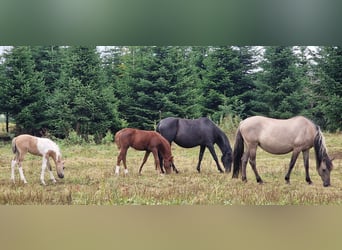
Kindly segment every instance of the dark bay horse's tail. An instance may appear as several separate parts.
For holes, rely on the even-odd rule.
[[[233,158],[233,173],[232,177],[234,178],[238,178],[241,166],[241,159],[244,152],[244,141],[240,131],[240,129],[238,129],[238,133],[237,131],[234,147]]]

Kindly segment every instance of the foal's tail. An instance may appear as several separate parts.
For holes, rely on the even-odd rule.
[[[241,160],[244,150],[244,141],[240,131],[240,129],[239,127],[236,136],[234,147],[233,158],[234,159],[233,164],[233,173],[232,178],[238,178],[241,166]]]
[[[16,137],[15,136],[12,140],[12,151],[15,155],[17,152],[16,141]]]

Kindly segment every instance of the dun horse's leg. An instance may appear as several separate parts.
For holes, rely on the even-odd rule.
[[[219,163],[216,153],[214,149],[214,147],[215,146],[212,145],[208,146],[208,148],[215,162],[216,162],[217,168],[221,174],[222,173],[224,172],[220,166]]]
[[[290,184],[290,175],[293,168],[295,164],[297,159],[300,152],[301,151],[299,151],[295,149],[292,154],[290,162],[288,171],[285,177],[286,183],[289,184]]]
[[[141,174],[142,168],[143,166],[146,162],[150,154],[150,151],[146,151],[145,155],[144,156],[143,161],[139,169],[139,176]]]
[[[200,174],[200,168],[201,162],[203,158],[203,155],[205,150],[205,146],[200,145],[202,146],[200,146],[199,159],[197,167],[197,170]]]
[[[46,185],[44,178],[45,172],[47,165],[47,161],[46,156],[43,156],[42,165],[41,174],[40,179],[42,184],[45,185]]]
[[[246,153],[245,151],[241,159],[241,169],[242,181],[247,182],[246,172],[246,168],[249,157],[249,149],[247,149]]]
[[[47,160],[47,165],[49,170],[50,180],[54,183],[56,183],[56,180],[53,174],[51,165],[48,159]]]
[[[305,168],[306,177],[306,181],[308,184],[312,184],[311,177],[310,179],[309,172],[309,150],[307,150],[303,151],[304,166]]]
[[[257,182],[261,184],[263,183],[263,182],[259,174],[258,173],[256,166],[256,149],[258,148],[254,147],[250,149],[249,156],[249,162],[256,177]]]

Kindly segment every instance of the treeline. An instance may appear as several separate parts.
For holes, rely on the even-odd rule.
[[[114,132],[127,126],[151,130],[160,119],[169,116],[192,118],[207,116],[216,122],[227,116],[235,116],[241,119],[258,114],[278,118],[285,118],[302,114],[312,119],[324,129],[332,131],[341,130],[342,126],[342,47],[318,47],[314,48],[278,46],[267,47],[229,46],[210,47],[186,46],[126,46],[104,47],[58,46],[14,46],[3,54],[0,61],[0,114],[4,114],[9,122],[12,118],[16,125],[16,133],[42,134],[47,133],[60,138],[66,138],[72,131],[85,138],[91,135],[99,142],[108,131]]]

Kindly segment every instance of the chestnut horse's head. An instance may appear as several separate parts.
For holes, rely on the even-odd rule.
[[[164,166],[166,173],[166,174],[170,174],[172,170],[173,160],[173,156],[168,157],[163,159],[164,161]]]

